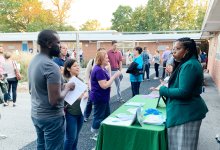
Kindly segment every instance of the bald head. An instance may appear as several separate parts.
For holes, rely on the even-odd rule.
[[[67,54],[67,52],[68,48],[66,43],[61,43],[61,54],[62,56],[66,56]]]

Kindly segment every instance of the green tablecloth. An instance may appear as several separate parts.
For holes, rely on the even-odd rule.
[[[139,125],[124,126],[120,126],[110,125],[102,123],[99,130],[99,134],[96,146],[96,150],[166,150],[167,148],[167,139],[166,134],[165,125],[160,126],[144,124],[142,127]],[[129,100],[128,102],[145,102],[144,109],[151,108],[156,108],[157,103],[157,99],[148,99],[141,95],[138,95]],[[129,114],[130,113],[126,110],[133,107],[131,106],[127,106],[123,105],[110,115],[111,116],[115,116],[115,114],[121,113],[125,113]],[[159,106],[163,106],[156,109],[160,110],[164,115],[166,115],[165,104],[161,101]]]

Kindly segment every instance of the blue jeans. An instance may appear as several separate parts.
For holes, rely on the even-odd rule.
[[[110,109],[109,102],[107,103],[94,103],[94,116],[92,124],[92,128],[98,130],[100,126],[100,123],[106,118],[110,115]]]
[[[66,112],[66,130],[65,139],[64,150],[77,150],[78,136],[83,124],[83,116],[81,115],[71,115],[70,113]]]
[[[140,83],[142,82],[131,82],[132,95],[134,98],[134,96],[139,94]]]
[[[89,118],[90,115],[92,111],[92,102],[89,96],[88,101],[85,109],[84,116],[85,118]],[[88,91],[88,95],[90,95],[90,91]]]
[[[144,64],[143,76],[143,80],[144,80],[145,72],[146,72],[147,79],[149,79],[150,69],[150,63],[146,64]]]
[[[37,134],[37,150],[63,150],[64,148],[64,143],[65,125],[64,127],[65,120],[64,116],[62,116],[57,118],[37,119],[32,117],[32,120],[36,130]]]
[[[8,94],[7,92],[4,96],[5,100],[6,103],[7,101],[7,100],[11,99],[11,97],[10,92],[12,88],[12,97],[14,104],[16,101],[17,94],[17,90],[18,80],[17,79],[13,80],[9,80],[8,78],[7,82],[8,80]]]

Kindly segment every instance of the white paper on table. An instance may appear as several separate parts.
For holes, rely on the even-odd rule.
[[[137,108],[128,108],[130,109],[126,110],[132,114],[136,114]]]
[[[123,105],[128,106],[132,106],[139,107],[144,106],[145,103],[139,102],[128,102]]]
[[[81,100],[80,105],[81,111],[84,116],[85,109],[87,105],[88,99],[89,98],[84,98],[84,96]]]
[[[144,117],[143,123],[157,125],[162,125],[165,121],[166,120],[164,116],[160,115],[146,115],[148,116]]]
[[[110,125],[123,126],[130,126],[132,124],[133,120],[122,120],[118,118],[110,117],[109,117],[105,119],[102,123]]]
[[[121,113],[114,115],[121,120],[124,121],[128,120],[132,120],[134,117],[134,115],[130,115],[125,113]]]
[[[87,87],[87,85],[77,78],[76,77],[72,77],[69,81],[68,83],[75,83],[75,89],[73,91],[69,91],[65,97],[64,100],[71,105],[86,91]]]

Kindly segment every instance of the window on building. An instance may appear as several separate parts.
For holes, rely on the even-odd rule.
[[[133,50],[135,46],[135,42],[131,41],[126,41],[128,42],[119,42],[117,43],[117,47],[120,51],[121,49],[122,55],[126,53],[127,50],[131,50],[132,51]]]
[[[29,42],[26,41],[22,42],[22,51],[23,51],[27,52],[28,50],[28,43]]]

